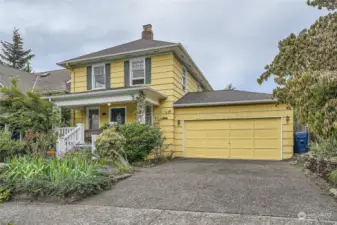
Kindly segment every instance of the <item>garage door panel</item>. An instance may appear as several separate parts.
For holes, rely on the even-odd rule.
[[[206,139],[194,138],[189,138],[185,139],[185,145],[188,147],[207,147],[207,143]]]
[[[262,138],[267,137],[279,138],[280,134],[280,131],[277,129],[272,129],[256,130],[255,128],[254,133],[254,137],[256,138],[260,138],[258,137]]]
[[[220,138],[229,138],[229,130],[207,130],[206,133],[207,138],[215,137]]]
[[[230,158],[237,159],[252,159],[254,155],[253,154],[252,148],[248,148],[250,149],[231,149],[230,154]]]
[[[247,130],[243,129],[241,130],[230,130],[230,137],[233,138],[245,138],[250,137],[252,138],[254,134],[254,132],[252,128],[251,130],[249,129],[250,130],[246,129]]]
[[[280,119],[274,118],[276,119],[250,119],[228,120],[205,120],[185,121],[184,138],[184,157],[212,158],[252,159],[279,160],[281,156],[280,149],[281,143],[280,138],[281,136]]]
[[[254,142],[254,148],[276,148],[278,149],[280,145],[280,140],[276,138],[271,139],[267,139],[265,138],[263,139],[255,139]]]
[[[216,147],[219,148],[224,148],[228,149],[229,147],[229,139],[212,138],[207,140],[207,144],[208,148]]]
[[[254,128],[257,129],[264,129],[277,128],[277,130],[280,126],[280,119],[269,118],[265,118],[263,119],[255,119],[254,122]]]
[[[238,130],[243,129],[252,129],[253,127],[253,121],[249,120],[231,120],[230,123],[230,128],[231,130],[240,129]]]
[[[253,146],[253,138],[239,138],[237,139],[231,139],[230,142],[230,148],[233,149],[247,148],[251,149],[253,148],[252,144]]]

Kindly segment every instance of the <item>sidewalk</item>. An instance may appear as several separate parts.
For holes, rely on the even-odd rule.
[[[235,214],[208,213],[200,212],[177,211],[150,209],[140,209],[124,208],[109,206],[71,205],[42,204],[22,203],[7,203],[4,208],[0,209],[0,224],[6,224],[10,221],[16,225],[66,225],[64,224],[81,225],[115,224],[122,225],[126,224],[155,225],[204,225],[208,224],[213,225],[219,224],[234,225],[285,225],[289,224],[294,225],[298,224],[323,225],[337,225],[337,222],[327,221],[305,220],[300,220],[296,218],[289,218],[262,216],[251,216]]]

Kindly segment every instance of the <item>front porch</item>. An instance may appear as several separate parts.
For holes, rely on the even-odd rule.
[[[72,133],[63,134],[61,138],[66,139],[66,140],[59,140],[66,143],[61,144],[60,151],[66,151],[78,144],[92,143],[96,136],[100,134],[103,126],[116,124],[139,123],[153,124],[154,112],[155,108],[159,106],[161,100],[167,98],[164,95],[148,87],[133,87],[131,88],[121,88],[115,89],[97,90],[79,93],[73,93],[65,95],[50,96],[46,98],[53,102],[58,107],[63,107],[72,109],[71,115],[72,127],[68,128],[64,128],[72,131]],[[82,127],[76,129],[76,125]],[[62,135],[64,129],[60,129]],[[78,138],[83,138],[83,140],[78,140]],[[69,138],[72,141],[67,141]]]

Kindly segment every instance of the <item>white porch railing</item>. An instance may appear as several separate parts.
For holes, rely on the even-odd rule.
[[[56,131],[58,132],[59,136],[56,146],[56,151],[58,155],[62,155],[68,151],[72,150],[76,145],[80,144],[84,144],[84,125],[79,123],[76,127],[71,127],[57,128]]]

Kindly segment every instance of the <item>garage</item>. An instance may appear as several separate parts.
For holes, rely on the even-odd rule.
[[[175,139],[175,150],[177,156],[189,158],[241,159],[258,160],[279,160],[288,159],[293,156],[293,111],[283,104],[279,104],[270,94],[233,90],[223,90],[219,91],[189,93],[174,103],[174,116],[176,124],[174,137]]]
[[[261,119],[243,119],[221,120],[193,120],[184,122],[184,149],[183,156],[190,158],[226,158],[231,159],[280,160],[281,158],[281,127],[280,118],[265,118]]]

